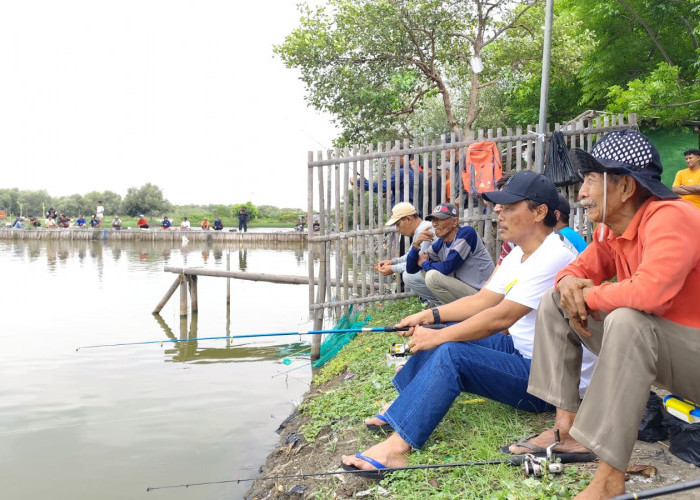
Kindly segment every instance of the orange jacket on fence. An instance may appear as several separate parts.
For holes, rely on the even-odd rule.
[[[590,309],[608,312],[621,307],[628,307],[664,318],[672,322],[694,328],[700,328],[700,315],[698,309],[700,302],[700,246],[697,241],[700,230],[700,211],[692,205],[679,199],[662,201],[654,196],[642,205],[622,235],[617,236],[607,226],[603,242],[598,241],[602,225],[598,226],[588,247],[571,263],[557,274],[556,283],[567,274],[590,279],[598,286],[588,293],[586,301]],[[616,276],[618,281],[600,284]]]

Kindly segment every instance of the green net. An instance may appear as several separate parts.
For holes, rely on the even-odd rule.
[[[317,368],[322,366],[331,359],[347,344],[356,336],[356,332],[349,332],[340,334],[328,334],[322,343],[320,349],[320,358],[313,363],[313,367]],[[359,320],[360,313],[353,314],[353,309],[351,305],[347,314],[341,317],[332,329],[335,330],[343,330],[348,329],[361,328],[367,323],[368,319]]]

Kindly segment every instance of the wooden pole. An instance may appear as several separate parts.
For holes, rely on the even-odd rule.
[[[180,317],[187,316],[188,307],[187,304],[187,279],[184,274],[180,274]]]
[[[173,294],[180,284],[180,277],[178,276],[173,283],[161,300],[157,305],[152,314],[159,314],[162,309]]]
[[[226,304],[230,306],[231,290],[231,285],[230,278],[227,278],[226,287]],[[230,249],[227,253],[226,264],[226,268],[227,272],[230,272]]]
[[[197,285],[198,281],[197,275],[190,275],[188,277],[190,292],[191,310],[194,314],[198,311],[198,300]]]

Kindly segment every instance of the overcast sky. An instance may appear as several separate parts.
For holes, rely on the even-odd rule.
[[[139,187],[148,182],[158,185],[168,200],[176,204],[228,204],[246,202],[306,209],[306,151],[329,147],[336,133],[327,117],[305,107],[303,86],[296,72],[285,68],[271,51],[297,24],[296,0],[255,0],[248,2],[232,0],[23,0],[2,2],[0,9],[0,187],[27,190],[45,189],[53,196],[109,190],[125,195],[129,187]]]

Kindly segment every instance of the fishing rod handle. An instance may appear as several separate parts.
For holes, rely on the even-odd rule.
[[[388,326],[390,327],[385,327],[384,332],[393,332],[406,331],[413,327],[404,327]],[[441,329],[446,327],[448,325],[442,324],[428,324],[424,325],[418,325],[424,328],[435,329]]]

